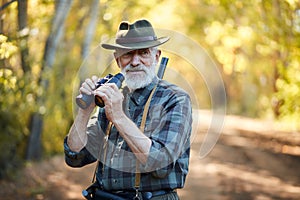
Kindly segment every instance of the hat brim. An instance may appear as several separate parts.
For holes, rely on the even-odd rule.
[[[167,37],[162,37],[152,41],[147,41],[134,43],[118,44],[117,43],[113,44],[102,43],[101,46],[106,49],[113,50],[120,49],[133,50],[138,49],[142,49],[154,47],[161,45],[168,41],[171,38]]]

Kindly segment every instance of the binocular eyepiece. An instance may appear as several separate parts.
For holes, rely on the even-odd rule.
[[[80,94],[76,97],[76,102],[79,107],[83,109],[87,108],[91,103],[93,100],[94,99],[96,105],[100,107],[104,107],[104,102],[101,97],[92,95]],[[116,84],[118,88],[120,88],[124,79],[124,77],[122,73],[119,73],[115,75],[114,76],[110,74],[109,74],[105,77],[99,80],[96,85],[96,89],[106,83],[114,83]]]

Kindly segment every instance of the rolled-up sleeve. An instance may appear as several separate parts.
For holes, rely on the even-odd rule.
[[[78,152],[72,151],[69,147],[67,143],[67,136],[64,140],[64,146],[65,160],[66,164],[72,167],[81,167],[94,162],[97,160],[101,152],[103,144],[103,140],[104,134],[100,126],[97,116],[93,116],[89,121],[87,128],[87,133],[88,141],[86,145],[82,150]]]
[[[72,151],[69,147],[67,143],[67,136],[64,140],[64,146],[65,160],[66,164],[72,167],[81,167],[88,164],[92,163],[96,161],[96,158],[90,154],[90,152],[84,147],[81,151],[77,152]]]

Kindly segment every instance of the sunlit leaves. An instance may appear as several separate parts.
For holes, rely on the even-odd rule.
[[[250,43],[253,39],[254,33],[253,29],[249,26],[239,26],[237,29],[237,34],[239,37],[240,38],[244,41],[249,41]]]
[[[294,9],[298,6],[296,5],[300,3],[299,2],[298,0],[286,0],[284,1],[288,2],[290,6]]]
[[[292,23],[293,23],[293,30],[298,33],[300,33],[300,9],[297,9],[294,13],[294,19]]]
[[[7,36],[6,36],[2,34],[0,34],[0,59],[8,59],[12,55],[17,52],[18,49],[17,48],[12,42],[9,42]]]
[[[207,43],[211,45],[213,45],[218,42],[224,33],[224,29],[222,23],[218,22],[219,21],[214,21],[214,22],[209,25],[211,26],[206,27],[205,30],[206,36],[205,38]]]
[[[282,116],[280,117],[287,119],[296,123],[298,123],[300,119],[300,61],[299,59],[295,59],[291,61],[291,62],[288,69],[285,74],[284,78],[279,79],[276,81],[276,85],[278,89],[278,91],[275,95],[275,97],[284,102],[281,106],[280,111],[282,112]]]
[[[7,69],[0,69],[0,84],[2,84],[4,90],[14,89],[15,88],[17,79],[16,76],[13,76],[13,72],[11,70]]]
[[[233,73],[233,72],[237,72],[242,73],[246,71],[248,64],[249,66],[248,60],[245,55],[237,54],[238,50],[243,47],[254,41],[254,34],[252,28],[248,26],[241,26],[235,27],[234,22],[229,18],[224,25],[220,21],[215,21],[205,28],[206,37],[205,38],[207,43],[210,44],[215,56],[219,63],[221,63],[225,74],[229,75]]]

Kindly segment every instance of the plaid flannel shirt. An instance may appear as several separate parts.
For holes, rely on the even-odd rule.
[[[190,138],[192,123],[192,110],[189,95],[184,91],[178,87],[163,80],[156,79],[151,84],[142,89],[138,89],[131,93],[125,87],[123,90],[124,97],[123,107],[126,114],[139,127],[141,122],[145,104],[153,88],[157,83],[157,88],[152,98],[146,121],[144,134],[150,138],[152,143],[146,165],[140,165],[141,176],[140,191],[152,191],[164,189],[168,189],[183,188],[188,170],[190,151]],[[98,116],[92,117],[89,123],[87,132],[88,136],[88,142],[85,148],[78,153],[72,152],[68,147],[65,138],[65,153],[66,163],[73,167],[80,167],[96,161],[96,157],[99,161],[99,165],[96,176],[97,180],[102,185],[105,190],[135,190],[136,158],[124,140],[119,134],[116,128],[112,126],[107,142],[105,142],[105,132],[108,124],[104,108],[99,108]]]

